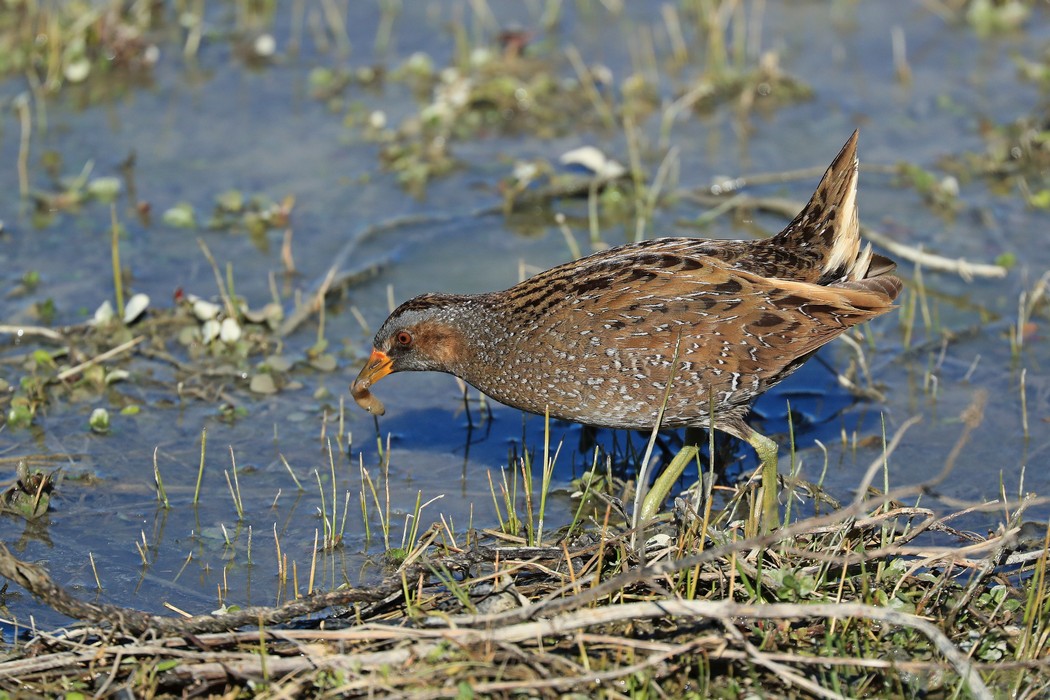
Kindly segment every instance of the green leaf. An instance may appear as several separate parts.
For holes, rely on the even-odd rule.
[[[112,201],[121,192],[121,180],[117,177],[99,177],[88,182],[86,189],[89,195],[102,201]]]
[[[31,426],[33,419],[33,412],[28,405],[20,404],[18,405],[12,405],[7,414],[7,425],[13,428],[25,428]]]
[[[1015,253],[1009,252],[1005,252],[996,257],[995,262],[996,264],[1006,268],[1013,268],[1017,262],[1017,257]]]
[[[226,212],[237,213],[241,212],[244,207],[244,197],[241,191],[235,189],[231,189],[218,195],[216,199],[218,207]]]
[[[95,408],[92,412],[89,418],[89,425],[92,431],[99,433],[105,433],[109,431],[110,427],[110,418],[108,410],[104,408]]]
[[[178,228],[196,228],[196,218],[195,211],[192,205],[183,201],[163,213],[163,221],[170,226]]]
[[[1050,189],[1044,189],[1031,194],[1029,201],[1033,207],[1041,209],[1050,209]]]

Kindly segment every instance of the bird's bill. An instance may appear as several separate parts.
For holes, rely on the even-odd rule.
[[[392,372],[392,359],[385,353],[377,349],[373,349],[372,353],[356,379],[350,387],[351,393],[356,403],[365,410],[376,415],[383,415],[385,409],[381,401],[372,394],[369,389],[373,384]]]

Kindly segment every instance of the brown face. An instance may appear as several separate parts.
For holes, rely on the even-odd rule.
[[[450,324],[455,315],[454,308],[457,302],[468,298],[449,295],[428,294],[405,302],[388,317],[374,339],[372,354],[349,389],[358,405],[374,415],[383,415],[384,405],[369,392],[373,384],[390,373],[403,371],[439,371],[455,373],[457,360],[463,357],[467,350],[463,333]]]

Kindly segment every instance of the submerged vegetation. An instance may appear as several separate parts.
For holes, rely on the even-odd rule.
[[[1025,262],[1000,239],[957,252],[943,242],[937,254],[903,243],[890,218],[864,215],[864,236],[907,263],[899,322],[848,336],[849,362],[835,378],[853,397],[883,402],[885,374],[905,366],[921,402],[949,417],[954,444],[894,455],[911,420],[891,435],[841,433],[842,451],[875,456],[851,501],[802,476],[802,459],[822,459],[794,445],[797,412],[788,410],[789,472],[782,467],[783,529],[760,537],[751,481],[726,482],[724,466],[746,471],[714,437],[704,450],[605,446],[571,455],[558,444],[516,445],[503,468],[493,463],[467,522],[454,522],[435,483],[391,477],[412,438],[375,423],[366,448],[349,431],[345,402],[324,384],[364,354],[357,340],[329,337],[332,309],[357,318],[367,343],[368,322],[349,294],[397,260],[397,247],[412,227],[437,224],[446,212],[368,222],[313,280],[300,279],[294,254],[305,250],[299,193],[242,180],[155,194],[134,151],[76,163],[53,147],[54,111],[110,103],[151,85],[163,69],[206,83],[219,46],[244,73],[299,69],[304,94],[347,139],[367,142],[374,166],[337,184],[351,190],[385,175],[417,199],[482,180],[483,205],[460,215],[555,232],[573,257],[606,246],[614,234],[637,241],[662,226],[707,230],[720,216],[757,230],[765,216],[792,217],[800,204],[755,190],[813,175],[813,171],[712,178],[708,186],[682,176],[675,124],[729,111],[742,134],[763,129],[778,111],[825,104],[814,79],[793,69],[793,46],[763,40],[766,2],[687,0],[659,5],[645,21],[616,24],[629,64],[616,71],[564,29],[568,2],[528,3],[529,27],[503,26],[486,0],[443,4],[444,51],[393,50],[408,4],[382,0],[374,6],[374,34],[360,37],[348,26],[354,3],[291,1],[114,0],[71,3],[7,0],[0,12],[0,74],[6,81],[3,143],[14,156],[3,175],[20,202],[0,225],[0,244],[6,245],[13,220],[28,233],[86,220],[99,223],[110,269],[87,270],[99,298],[70,296],[56,269],[7,270],[0,362],[0,463],[10,470],[0,510],[26,532],[0,547],[8,653],[0,662],[0,690],[10,694],[179,696],[648,697],[1040,697],[1050,693],[1050,597],[1047,499],[1026,493],[1023,474],[999,473],[999,499],[947,508],[933,504],[957,462],[1003,420],[988,416],[988,392],[968,384],[982,356],[968,367],[944,369],[946,349],[966,335],[988,334],[1009,365],[1001,376],[1027,450],[1047,419],[1042,336],[1050,319],[1049,272],[988,305],[933,288],[933,271],[975,280],[998,279]],[[983,152],[958,149],[935,162],[873,166],[935,219],[989,215],[966,201],[965,188],[978,181],[1038,214],[1050,209],[1050,136],[1044,110],[979,122]],[[97,569],[98,541],[75,542],[82,561],[48,575],[31,546],[89,487],[109,479],[90,451],[171,422],[182,432],[159,432],[127,500],[114,500],[140,533],[130,575]],[[145,231],[181,237],[209,282],[188,287],[172,275],[170,300],[145,296],[146,277],[166,268],[132,263],[127,251]],[[945,0],[929,10],[983,38],[1018,32],[1044,10],[1033,1]],[[650,519],[631,509],[646,453],[687,462],[699,482]],[[104,603],[160,575],[173,592],[192,588],[193,567],[218,570],[218,587],[190,597],[200,608],[160,616]],[[246,446],[209,443],[210,426],[244,423],[272,410],[274,460],[269,466],[245,461]],[[262,284],[245,285],[245,263],[212,250],[237,238],[274,255],[274,269]],[[26,593],[82,625],[59,632],[36,627]],[[280,436],[290,423],[320,434],[314,454],[287,455]],[[580,0],[572,9],[583,23],[632,11],[621,1]],[[1045,87],[1049,54],[1014,57],[1020,80]],[[463,391],[468,434],[492,429],[484,399]],[[913,77],[903,30],[893,33],[893,79],[905,86]],[[908,472],[917,458],[945,468],[924,483],[898,487],[894,468]],[[957,369],[957,405],[937,402],[944,374]],[[940,313],[951,306],[970,313],[973,327],[955,328]],[[252,571],[272,606],[249,605]],[[498,158],[481,146],[520,142],[530,145]],[[253,477],[265,471],[276,493],[253,491]],[[359,249],[371,241],[390,256],[370,258]],[[848,15],[852,2],[831,2],[833,16]],[[982,535],[966,531],[974,522],[999,524]],[[300,397],[290,418],[280,397]],[[555,465],[577,478],[560,487]],[[604,147],[576,147],[581,133]]]

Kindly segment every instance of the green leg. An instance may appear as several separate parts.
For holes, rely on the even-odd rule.
[[[762,532],[769,532],[779,527],[779,507],[777,494],[778,488],[777,476],[778,446],[773,440],[751,429],[745,439],[756,451],[762,465]]]
[[[644,523],[658,514],[661,507],[668,496],[672,488],[690,462],[696,459],[698,453],[696,445],[686,445],[673,459],[658,477],[643,501],[641,508],[640,522]]]
[[[717,426],[722,430],[749,443],[756,451],[762,465],[762,497],[761,504],[762,532],[769,532],[779,527],[779,512],[777,475],[778,447],[776,442],[752,429],[741,421],[739,425],[729,424]],[[697,449],[696,445],[689,445],[687,440],[687,445],[672,461],[659,476],[646,496],[641,506],[641,522],[654,517],[668,496],[673,485],[679,478],[690,461],[696,459]]]

